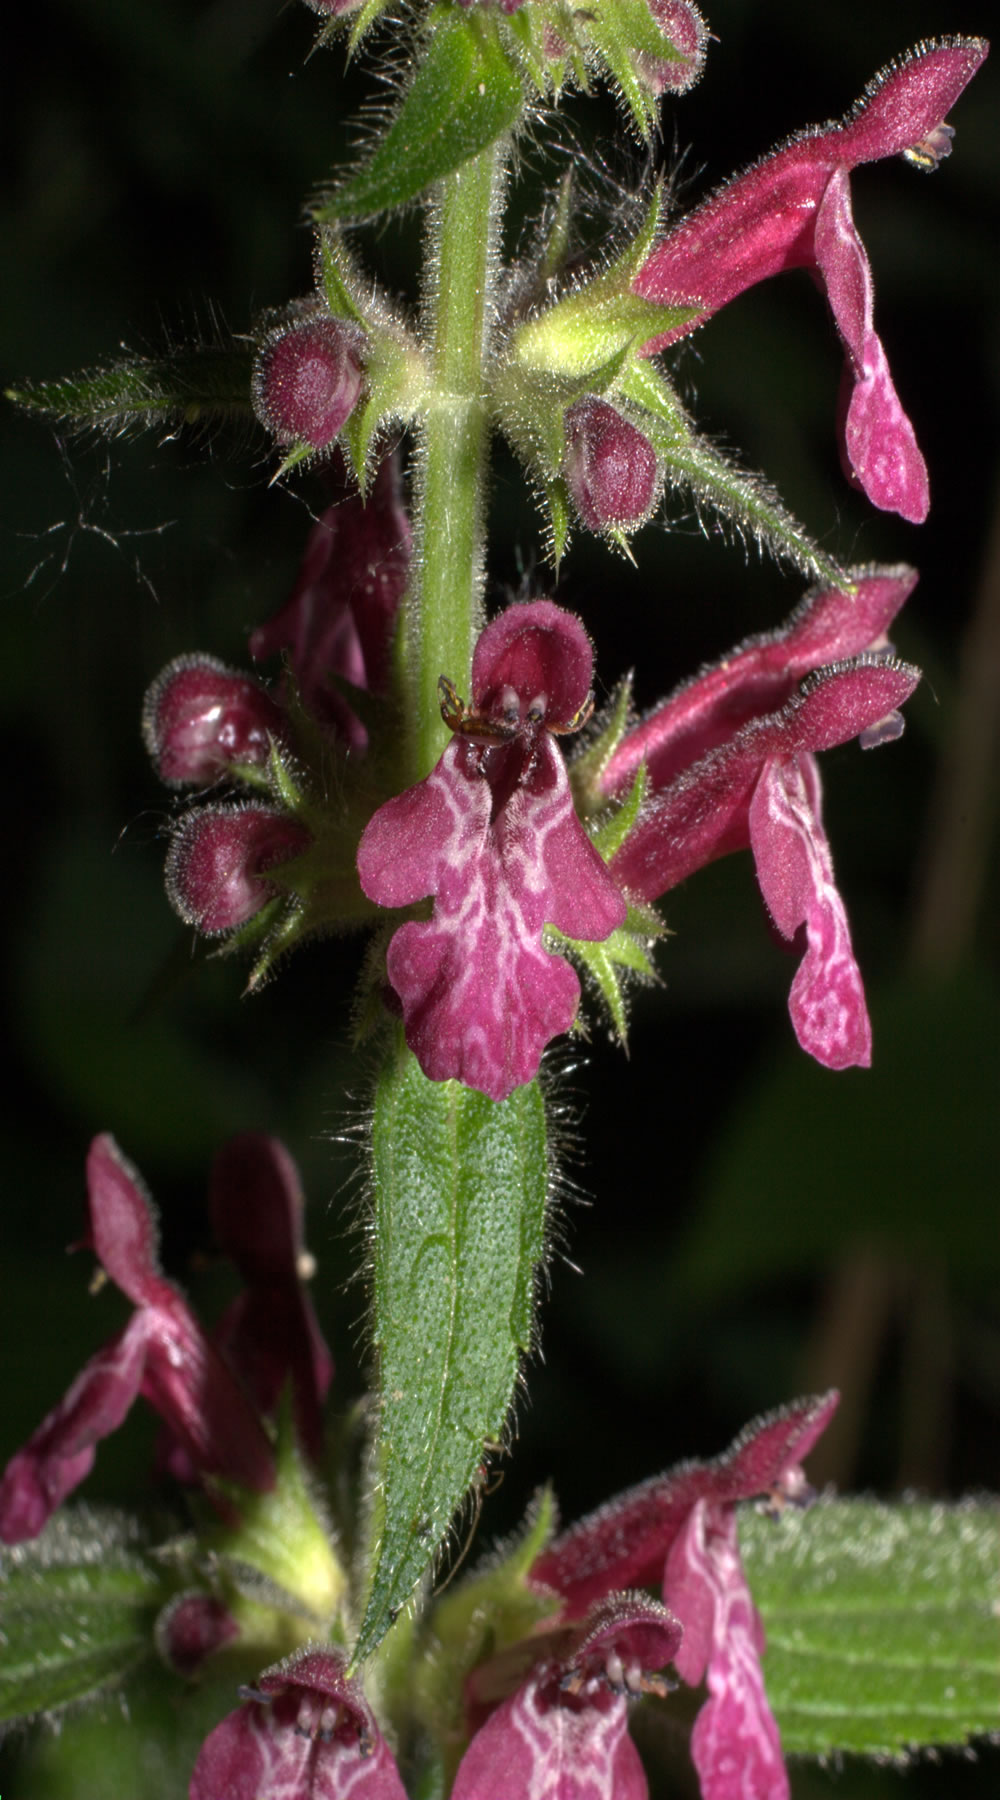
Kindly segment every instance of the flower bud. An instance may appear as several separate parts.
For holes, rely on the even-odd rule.
[[[174,786],[214,782],[236,763],[261,765],[268,760],[271,738],[282,736],[285,715],[257,681],[231,670],[213,656],[198,654],[179,657],[166,666],[150,687],[144,702],[142,727],[145,744],[162,781]]]
[[[289,816],[256,804],[239,807],[209,807],[192,812],[181,822],[172,839],[165,870],[168,898],[183,920],[207,935],[233,930],[253,917],[280,889],[263,878],[264,872],[300,854],[313,842],[308,831]]]
[[[254,405],[259,418],[280,443],[304,442],[316,449],[326,448],[336,438],[356,404],[362,384],[361,354],[364,334],[343,320],[320,315],[275,332],[258,355],[253,378]]]
[[[589,395],[572,406],[566,414],[566,448],[564,474],[582,523],[593,531],[639,525],[649,511],[657,489],[658,470],[655,452],[648,439],[607,401]]]
[[[685,60],[675,60],[642,54],[636,58],[637,70],[652,94],[659,96],[668,91],[679,94],[685,92],[699,79],[704,65],[708,33],[705,22],[695,6],[687,0],[647,0],[653,21]]]
[[[239,1636],[239,1626],[221,1600],[207,1593],[188,1591],[175,1596],[158,1616],[154,1629],[157,1648],[167,1665],[188,1680],[200,1671],[205,1660]]]

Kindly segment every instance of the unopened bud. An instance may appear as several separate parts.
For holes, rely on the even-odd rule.
[[[187,1679],[199,1672],[205,1660],[239,1636],[239,1627],[221,1600],[206,1593],[186,1592],[176,1596],[159,1615],[154,1629],[157,1648],[169,1666]]]
[[[280,443],[306,443],[319,450],[334,442],[356,404],[362,384],[361,352],[364,338],[359,329],[332,317],[316,317],[275,332],[258,356],[253,377],[254,406],[260,419]]]
[[[142,723],[144,742],[162,780],[171,785],[201,785],[215,781],[234,764],[266,764],[272,738],[282,736],[284,715],[262,686],[251,678],[231,670],[212,656],[196,654],[176,658],[161,673],[149,688],[144,703]]]
[[[280,889],[265,879],[266,871],[300,854],[313,842],[307,830],[289,816],[259,805],[235,807],[207,807],[190,813],[175,830],[166,862],[166,885],[170,901],[183,920],[207,935],[233,930],[254,916]]]
[[[647,517],[659,483],[656,454],[648,439],[610,403],[591,395],[574,404],[565,415],[566,436],[565,477],[582,522],[592,531],[635,526]]]
[[[665,92],[684,93],[699,79],[704,65],[708,34],[705,22],[697,8],[686,0],[646,0],[654,22],[684,60],[678,60],[641,55],[635,58],[639,74],[652,93],[657,96]]]

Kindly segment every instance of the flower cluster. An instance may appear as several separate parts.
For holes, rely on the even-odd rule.
[[[153,1206],[137,1172],[107,1135],[94,1139],[87,1160],[89,1227],[87,1238],[103,1270],[136,1308],[126,1328],[88,1362],[60,1402],[10,1462],[0,1482],[0,1540],[9,1544],[37,1536],[60,1503],[91,1472],[98,1443],[119,1427],[137,1397],[145,1398],[164,1421],[163,1461],[173,1474],[186,1481],[206,1483],[211,1494],[215,1479],[258,1493],[273,1488],[276,1473],[272,1442],[264,1424],[290,1381],[302,1446],[318,1455],[321,1411],[333,1367],[303,1284],[303,1198],[296,1168],[282,1144],[261,1134],[247,1134],[222,1149],[211,1173],[211,1208],[218,1238],[246,1280],[246,1288],[211,1336],[204,1332],[179,1290],[159,1272]]]
[[[787,1800],[788,1786],[778,1732],[767,1701],[761,1667],[763,1632],[739,1557],[737,1506],[760,1495],[774,1508],[810,1498],[799,1464],[828,1423],[838,1401],[832,1393],[792,1405],[756,1421],[713,1463],[688,1462],[623,1494],[560,1536],[535,1558],[528,1580],[544,1609],[538,1627],[469,1667],[464,1684],[465,1742],[451,1786],[452,1800],[502,1800],[510,1794],[580,1800],[597,1791],[619,1800],[647,1800],[646,1774],[628,1731],[629,1705],[642,1694],[666,1698],[673,1684],[660,1673],[672,1663],[683,1680],[696,1687],[707,1674],[709,1694],[693,1727],[692,1752],[704,1800]],[[359,1682],[348,1678],[340,1653],[317,1645],[266,1671],[206,1740],[192,1776],[190,1800],[307,1800],[307,1796],[356,1793],[368,1800],[401,1800],[404,1790],[393,1756]],[[662,1603],[640,1590],[656,1585],[662,1589]]]
[[[737,1503],[762,1494],[772,1505],[809,1496],[799,1466],[837,1405],[833,1394],[792,1405],[755,1422],[713,1463],[686,1463],[617,1497],[555,1539],[536,1523],[513,1553],[508,1574],[494,1557],[438,1610],[476,1611],[481,1583],[511,1582],[520,1599],[509,1615],[534,1624],[464,1639],[454,1668],[458,1726],[446,1733],[454,1767],[453,1800],[499,1800],[511,1792],[579,1800],[596,1790],[620,1800],[647,1800],[646,1777],[628,1730],[629,1705],[640,1696],[669,1696],[668,1664],[694,1686],[707,1674],[709,1696],[695,1724],[691,1748],[705,1800],[728,1800],[736,1774],[747,1800],[779,1800],[788,1793],[779,1741],[759,1667],[764,1638],[741,1564],[736,1526]],[[301,1281],[309,1266],[302,1239],[303,1198],[295,1164],[278,1141],[249,1132],[222,1147],[212,1169],[209,1198],[215,1233],[247,1284],[209,1337],[157,1265],[152,1206],[139,1178],[109,1137],[97,1138],[88,1157],[90,1240],[105,1271],[136,1305],[131,1324],[85,1366],[65,1397],[11,1461],[0,1483],[0,1539],[11,1544],[36,1536],[92,1465],[97,1442],[119,1426],[136,1396],[145,1396],[164,1420],[163,1460],[178,1479],[201,1485],[227,1520],[286,1477],[266,1424],[290,1386],[298,1442],[319,1469],[324,1465],[322,1407],[333,1368]],[[355,1793],[367,1800],[404,1800],[404,1783],[370,1700],[336,1644],[304,1642],[308,1619],[295,1626],[301,1646],[240,1691],[240,1704],[208,1733],[191,1774],[190,1800],[298,1800]],[[156,1619],[157,1646],[171,1668],[187,1680],[261,1628],[261,1609],[200,1586],[177,1592]],[[251,1539],[255,1556],[287,1558],[288,1544],[268,1545],[268,1532],[288,1533],[291,1514],[281,1495],[270,1526],[258,1517]],[[332,1549],[324,1548],[325,1598],[333,1625],[347,1599]],[[432,1609],[423,1650],[430,1668],[453,1653]],[[317,1603],[315,1578],[301,1602],[305,1613]]]
[[[912,570],[857,570],[853,589],[811,592],[783,629],[748,641],[690,682],[600,753],[584,799],[593,810],[626,795],[641,767],[650,797],[607,867],[577,818],[562,758],[550,734],[576,725],[591,685],[591,652],[580,621],[545,601],[512,606],[481,635],[473,666],[473,713],[446,711],[456,735],[429,778],[381,807],[366,828],[357,857],[364,892],[381,905],[403,908],[433,894],[433,920],[402,924],[390,943],[386,973],[402,1005],[408,1043],[431,1079],[458,1078],[497,1099],[535,1073],[545,1043],[574,1023],[580,987],[564,958],[543,948],[542,927],[549,924],[573,940],[602,942],[625,923],[628,898],[651,902],[719,855],[751,846],[764,899],[778,929],[790,940],[805,927],[805,952],[789,1004],[802,1047],[831,1068],[870,1061],[870,1026],[823,826],[815,753],[859,736],[866,745],[899,734],[899,708],[916,687],[919,672],[890,654],[885,632],[917,580]]]
[[[409,574],[411,530],[401,495],[397,460],[383,458],[366,499],[349,487],[342,466],[331,477],[338,494],[310,532],[298,578],[286,605],[250,636],[250,656],[261,662],[284,652],[287,672],[278,691],[206,654],[179,656],[162,671],[147,693],[142,724],[147,747],[161,778],[174,787],[203,789],[224,780],[244,785],[253,799],[202,802],[184,812],[172,835],[167,862],[167,891],[180,917],[207,936],[235,932],[273,903],[283,913],[282,932],[321,927],[332,889],[343,914],[351,910],[335,880],[343,863],[351,886],[350,853],[339,846],[345,827],[325,803],[330,750],[357,757],[365,750],[369,733],[357,710],[366,695],[384,694],[396,617]]]

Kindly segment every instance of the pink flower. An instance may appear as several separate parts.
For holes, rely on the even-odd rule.
[[[942,122],[989,51],[985,39],[948,38],[925,44],[875,77],[851,113],[841,123],[808,129],[725,186],[672,229],[653,250],[634,284],[639,295],[657,302],[698,304],[699,316],[645,344],[649,356],[692,329],[748,287],[786,268],[808,267],[824,287],[844,346],[846,398],[841,423],[844,467],[875,505],[920,523],[929,509],[928,475],[912,427],[895,393],[883,347],[874,329],[872,278],[867,256],[853,223],[848,174],[860,163],[900,154],[929,169],[950,151],[950,132]]]
[[[903,724],[896,710],[915,689],[920,672],[889,654],[884,633],[917,581],[912,569],[857,570],[857,592],[814,589],[780,630],[748,640],[668,698],[622,740],[604,768],[600,785],[608,796],[627,790],[641,761],[646,761],[654,795],[609,867],[624,888],[647,901],[663,895],[695,870],[730,851],[752,847],[763,899],[779,931],[791,941],[804,929],[804,953],[788,1002],[801,1047],[831,1068],[870,1064],[872,1032],[822,821],[820,777],[813,753],[861,736],[866,745],[898,734]]]
[[[0,1484],[0,1538],[11,1544],[37,1535],[64,1498],[87,1476],[93,1464],[96,1444],[121,1424],[136,1398],[141,1395],[160,1413],[194,1471],[263,1492],[273,1486],[275,1475],[271,1446],[257,1413],[222,1356],[205,1336],[179,1291],[159,1271],[156,1256],[156,1234],[151,1202],[138,1176],[109,1136],[98,1136],[91,1145],[87,1165],[91,1241],[104,1270],[137,1308],[125,1330],[87,1363],[63,1399],[10,1462]]]
[[[274,1416],[290,1379],[299,1441],[315,1462],[321,1453],[323,1403],[333,1375],[333,1364],[303,1282],[310,1265],[303,1238],[304,1200],[298,1169],[288,1150],[276,1139],[254,1131],[231,1138],[216,1155],[210,1178],[209,1205],[217,1243],[237,1268],[246,1285],[212,1333],[264,1416]]]
[[[435,902],[432,921],[404,923],[395,933],[387,955],[388,980],[402,1003],[407,1041],[430,1080],[457,1079],[499,1101],[536,1074],[544,1045],[574,1023],[580,984],[568,961],[542,947],[542,928],[549,923],[569,937],[600,942],[625,921],[625,902],[575,814],[563,760],[551,733],[575,729],[588,704],[592,651],[581,622],[548,601],[511,606],[480,636],[472,664],[473,711],[468,714],[445,682],[445,715],[456,734],[429,777],[381,807],[367,825],[358,850],[358,872],[365,895],[383,906],[407,907],[431,894]]]
[[[310,532],[295,588],[280,612],[250,635],[250,653],[256,662],[287,650],[299,693],[308,710],[356,751],[366,747],[367,733],[336,686],[336,678],[377,694],[386,691],[391,646],[399,606],[409,578],[412,532],[402,499],[398,456],[384,457],[365,498],[350,489],[342,467],[333,476],[338,495]]]
[[[395,1762],[358,1683],[346,1679],[342,1658],[329,1648],[307,1649],[262,1674],[254,1689],[243,1690],[244,1702],[212,1731],[201,1748],[190,1782],[189,1800],[348,1800],[407,1800]]]
[[[647,1784],[639,1755],[628,1733],[627,1702],[644,1692],[666,1690],[649,1676],[674,1659],[682,1635],[678,1622],[660,1605],[638,1594],[619,1594],[595,1607],[580,1627],[558,1630],[539,1638],[534,1646],[537,1659],[528,1676],[492,1713],[476,1733],[458,1769],[450,1800],[504,1800],[514,1795],[530,1800],[647,1800]],[[493,1667],[486,1663],[469,1680],[473,1690],[502,1674],[503,1651]],[[514,1650],[517,1660],[532,1652],[530,1639]]]
[[[684,1628],[674,1660],[682,1679],[695,1686],[707,1676],[709,1695],[693,1727],[692,1750],[704,1800],[787,1800],[788,1786],[777,1727],[768,1706],[760,1663],[765,1637],[739,1557],[736,1503],[763,1494],[777,1501],[801,1501],[809,1493],[799,1465],[829,1421],[840,1397],[832,1391],[820,1398],[798,1402],[751,1423],[723,1456],[711,1463],[689,1462],[629,1490],[571,1528],[534,1563],[532,1579],[562,1595],[565,1618],[584,1617],[600,1598],[620,1587],[658,1582],[665,1602]]]

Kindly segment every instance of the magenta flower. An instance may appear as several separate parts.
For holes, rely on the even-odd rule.
[[[294,590],[280,612],[250,635],[250,654],[256,662],[287,650],[300,697],[311,714],[355,750],[364,749],[368,735],[334,682],[338,677],[354,686],[380,695],[387,685],[390,652],[399,606],[409,578],[412,533],[402,497],[398,457],[384,457],[365,498],[350,489],[342,469],[335,474],[337,497],[311,530]]]
[[[212,1334],[241,1378],[262,1414],[275,1416],[287,1382],[291,1382],[297,1437],[313,1460],[319,1459],[322,1439],[322,1409],[334,1368],[303,1281],[312,1268],[303,1240],[304,1200],[298,1169],[287,1149],[275,1138],[250,1131],[230,1139],[217,1154],[210,1175],[209,1204],[216,1241],[236,1267],[246,1284]]]
[[[863,989],[822,823],[820,777],[813,754],[860,735],[865,746],[899,734],[903,723],[896,710],[917,686],[920,671],[890,656],[885,631],[916,583],[915,571],[901,568],[856,571],[857,592],[814,589],[779,631],[750,639],[674,693],[623,739],[605,767],[600,785],[609,796],[626,790],[642,760],[646,762],[654,795],[609,868],[625,889],[649,902],[719,856],[750,846],[765,904],[778,930],[791,941],[804,931],[804,955],[792,985],[788,1008],[801,1046],[831,1069],[871,1063],[871,1033]]]
[[[768,1705],[760,1662],[765,1639],[740,1560],[736,1516],[736,1503],[763,1494],[776,1501],[800,1501],[809,1494],[799,1463],[823,1432],[840,1398],[834,1393],[796,1403],[751,1423],[723,1456],[710,1463],[689,1462],[629,1490],[571,1528],[536,1561],[531,1578],[561,1594],[566,1618],[581,1618],[603,1596],[623,1586],[659,1583],[665,1601],[684,1629],[674,1660],[682,1679],[695,1686],[706,1677],[710,1696],[699,1713],[691,1741],[704,1800],[787,1800],[788,1786],[777,1727]]]
[[[665,1692],[664,1684],[649,1677],[674,1659],[682,1636],[678,1622],[662,1606],[639,1594],[622,1593],[594,1607],[580,1628],[550,1632],[535,1643],[536,1660],[526,1680],[493,1711],[474,1736],[458,1769],[450,1800],[507,1800],[507,1796],[552,1796],[554,1800],[584,1800],[599,1794],[606,1800],[646,1800],[648,1789],[639,1755],[628,1733],[628,1701],[644,1692]],[[469,1680],[474,1693],[501,1676],[506,1653],[501,1652],[494,1665],[484,1664]],[[531,1652],[530,1640],[514,1649],[515,1662]]]
[[[429,1079],[457,1079],[499,1101],[536,1074],[544,1045],[573,1025],[581,989],[570,963],[542,946],[542,928],[549,923],[569,937],[600,942],[625,921],[625,901],[575,814],[564,763],[551,734],[574,729],[587,707],[592,669],[592,648],[580,622],[548,601],[511,606],[483,632],[475,649],[472,673],[473,712],[467,715],[445,682],[446,716],[456,734],[429,777],[381,807],[369,822],[358,849],[358,871],[364,893],[382,906],[407,908],[431,894],[435,903],[431,922],[406,922],[395,933],[386,956],[389,981],[402,1004],[407,1041]]]
[[[255,1688],[244,1691],[245,1701],[212,1731],[201,1748],[190,1782],[189,1800],[348,1800],[407,1800],[393,1757],[358,1684],[346,1678],[342,1658],[330,1648],[306,1649],[261,1675]]]
[[[11,1544],[37,1535],[64,1498],[86,1477],[93,1465],[96,1443],[117,1429],[140,1394],[161,1415],[194,1471],[261,1491],[273,1486],[275,1475],[271,1446],[257,1413],[223,1357],[205,1336],[179,1291],[160,1272],[156,1258],[156,1233],[151,1202],[138,1176],[109,1136],[98,1136],[91,1145],[87,1165],[91,1243],[105,1271],[137,1308],[126,1329],[88,1362],[63,1399],[10,1462],[0,1484],[0,1539]]]
[[[949,38],[927,43],[877,75],[851,113],[840,123],[810,128],[726,185],[680,223],[654,248],[634,284],[638,294],[662,304],[698,304],[698,316],[645,344],[649,356],[688,332],[752,284],[788,268],[808,267],[825,289],[845,351],[846,400],[841,425],[844,468],[879,508],[896,511],[911,522],[922,522],[929,507],[928,475],[911,425],[895,393],[884,350],[874,328],[872,277],[866,253],[852,221],[849,172],[864,162],[901,154],[929,169],[951,150],[946,115],[987,55],[988,43],[978,38]]]

